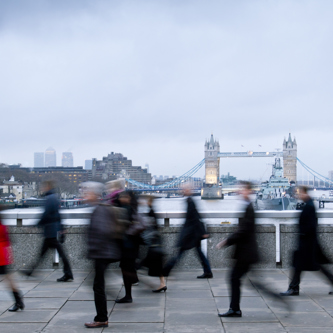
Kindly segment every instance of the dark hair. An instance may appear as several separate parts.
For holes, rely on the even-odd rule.
[[[301,191],[305,193],[306,194],[308,194],[308,187],[303,185],[302,185],[300,186],[299,187],[299,191]]]
[[[51,180],[46,180],[43,182],[44,186],[45,186],[51,189],[54,189],[55,187],[55,181]]]
[[[252,190],[253,185],[252,184],[251,182],[247,181],[240,181],[239,184],[243,187],[248,190]]]

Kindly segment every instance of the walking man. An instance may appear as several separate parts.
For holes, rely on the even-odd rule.
[[[40,261],[49,249],[55,249],[58,251],[59,255],[63,261],[64,266],[63,270],[65,274],[60,278],[56,280],[59,282],[66,282],[74,280],[70,266],[69,262],[66,256],[60,243],[64,242],[64,237],[63,228],[61,222],[61,218],[59,212],[59,201],[55,190],[55,186],[53,181],[45,181],[43,184],[43,189],[45,193],[45,210],[37,226],[44,227],[44,240],[38,260],[33,264],[31,269],[25,273],[29,277],[33,272],[33,271],[38,265]],[[58,231],[60,234],[60,242],[58,240]]]
[[[192,193],[190,187],[186,187],[183,189],[183,193],[187,198],[187,209],[185,222],[180,233],[178,244],[179,250],[178,255],[169,261],[166,265],[163,270],[163,276],[168,276],[170,272],[179,259],[181,258],[185,251],[195,248],[200,261],[204,269],[204,273],[196,278],[213,278],[213,276],[210,265],[208,260],[201,250],[201,240],[209,237],[205,229],[205,227],[196,208],[195,204],[191,196]]]
[[[255,218],[254,209],[250,199],[250,195],[252,192],[252,186],[250,182],[242,182],[240,193],[245,205],[245,213],[243,218],[239,219],[239,223],[238,230],[229,237],[218,244],[217,248],[227,247],[232,245],[236,246],[234,255],[235,263],[230,275],[231,293],[230,309],[225,313],[218,315],[221,317],[242,317],[242,313],[240,309],[240,294],[241,279],[250,269],[251,265],[256,263],[259,259],[255,233]]]
[[[108,320],[107,301],[105,289],[105,271],[109,264],[120,260],[121,256],[121,252],[118,240],[117,239],[117,227],[115,215],[110,205],[98,203],[100,199],[103,189],[103,184],[95,182],[84,183],[85,193],[85,198],[91,205],[96,206],[91,216],[90,225],[88,231],[88,258],[94,260],[95,276],[93,284],[95,306],[97,314],[94,319],[94,321],[85,323],[85,327],[90,328],[97,328],[108,327]]]
[[[333,286],[333,275],[322,265],[330,262],[323,253],[319,245],[317,237],[317,228],[318,222],[313,200],[309,196],[307,187],[301,186],[298,194],[299,198],[305,203],[299,219],[298,248],[294,253],[293,263],[294,269],[293,277],[286,292],[280,293],[281,296],[298,296],[301,276],[302,271],[316,271],[320,270],[327,278]]]

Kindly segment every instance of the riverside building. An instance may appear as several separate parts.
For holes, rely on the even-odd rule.
[[[147,169],[139,166],[133,166],[132,161],[123,156],[122,154],[112,152],[101,160],[93,159],[92,162],[92,178],[94,179],[99,178],[105,181],[114,180],[120,178],[130,178],[136,181],[141,182],[147,184],[151,184],[151,174],[147,172]]]

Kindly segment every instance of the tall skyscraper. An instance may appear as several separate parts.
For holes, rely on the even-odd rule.
[[[62,157],[62,166],[65,167],[73,167],[73,156],[72,152],[63,152]]]
[[[37,167],[44,167],[44,153],[42,152],[35,152],[34,155],[34,165],[35,169]]]
[[[56,166],[56,151],[51,147],[50,147],[46,150],[45,155],[45,167],[51,167]]]
[[[85,169],[87,170],[91,170],[92,168],[92,160],[85,160]]]

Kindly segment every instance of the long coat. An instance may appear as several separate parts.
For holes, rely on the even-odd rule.
[[[258,247],[256,242],[255,229],[255,215],[252,203],[249,202],[244,213],[244,217],[239,220],[238,230],[230,236],[227,240],[227,246],[235,245],[234,259],[236,259],[238,264],[247,265],[256,263],[259,259],[258,251]]]
[[[8,265],[12,263],[11,256],[10,240],[9,239],[6,227],[0,223],[0,266],[3,266]]]
[[[187,250],[199,246],[203,236],[206,232],[205,227],[201,220],[200,216],[197,210],[194,202],[192,198],[188,196],[187,201],[187,209],[185,222],[183,226],[179,236],[178,245],[182,250]]]
[[[314,200],[310,199],[306,201],[300,216],[298,228],[299,226],[298,248],[294,255],[293,265],[297,270],[306,271],[312,271],[319,270],[320,264],[324,264],[330,262],[323,253],[319,245],[317,238],[317,227],[318,223],[317,216],[313,201]]]
[[[88,259],[107,259],[116,261],[120,260],[121,252],[119,242],[115,237],[116,226],[116,222],[110,212],[108,205],[101,204],[96,207],[91,216],[90,224],[88,230]]]
[[[62,231],[61,219],[59,211],[59,201],[57,195],[54,190],[49,190],[51,191],[46,192],[45,209],[43,214],[37,226],[44,227],[44,234],[45,238],[57,238],[58,231]]]

